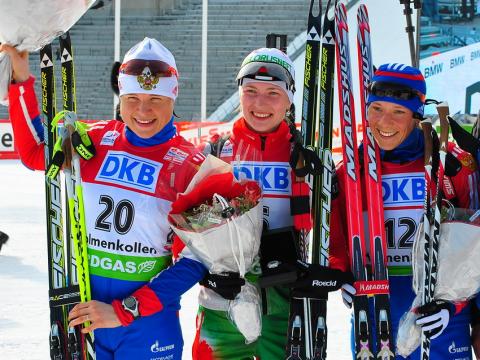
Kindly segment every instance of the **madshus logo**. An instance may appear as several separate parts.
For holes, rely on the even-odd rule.
[[[468,346],[463,346],[457,347],[454,341],[453,340],[451,344],[448,348],[449,353],[453,354],[457,354],[470,351],[470,347]]]

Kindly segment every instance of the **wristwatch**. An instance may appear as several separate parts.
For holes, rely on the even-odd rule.
[[[129,296],[122,300],[122,305],[124,309],[125,310],[132,314],[133,318],[136,319],[140,317],[138,300],[133,296]]]

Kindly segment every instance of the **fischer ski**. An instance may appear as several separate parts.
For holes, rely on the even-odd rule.
[[[322,30],[322,42],[320,62],[319,94],[319,113],[318,150],[321,156],[323,167],[323,172],[322,176],[315,177],[313,189],[314,197],[313,203],[318,204],[313,210],[314,218],[314,224],[321,224],[317,232],[320,235],[319,242],[314,235],[312,245],[312,262],[325,266],[329,266],[330,220],[332,193],[332,179],[334,171],[334,164],[332,154],[333,107],[334,89],[335,59],[335,37],[334,39],[335,27],[334,10],[337,4],[336,0],[331,4],[332,0],[329,0],[326,7]]]
[[[382,175],[380,159],[380,151],[370,129],[367,114],[368,85],[373,77],[373,65],[371,51],[370,30],[367,7],[363,4],[358,7],[357,18],[358,27],[357,32],[358,66],[360,90],[360,99],[363,134],[363,165],[366,193],[366,204],[368,216],[368,224],[370,244],[370,256],[372,275],[378,290],[373,296],[375,316],[375,324],[376,346],[374,350],[375,358],[383,360],[391,360],[395,359],[391,324],[387,259],[387,247],[384,221],[382,187]]]
[[[311,234],[311,243],[307,238],[308,234],[304,234],[300,245],[302,261],[312,264],[318,264],[328,267],[329,263],[330,219],[334,165],[332,155],[332,135],[335,58],[334,25],[334,11],[337,1],[328,0],[325,9],[323,28],[321,26],[321,1],[317,4],[312,0],[310,4],[306,50],[301,132],[303,144],[313,150],[322,161],[322,170],[308,179],[312,187],[312,207],[313,228]],[[321,298],[314,298],[292,297],[290,311],[286,359],[294,359],[322,360],[327,358],[327,325],[326,321],[328,293],[324,293]],[[318,7],[318,15],[314,15],[314,6]],[[298,183],[306,180],[297,175]]]
[[[314,134],[318,133],[318,143],[315,149],[322,160],[323,170],[321,175],[313,177],[312,204],[313,229],[309,262],[327,267],[329,266],[330,222],[333,185],[334,164],[332,154],[333,107],[335,62],[335,43],[334,39],[335,25],[334,11],[338,2],[329,0],[326,5],[322,29],[319,75],[318,79],[319,97],[319,123]],[[327,308],[328,292],[323,299],[310,299],[310,313],[311,329],[316,330],[312,339],[313,345],[313,360],[327,359]],[[316,144],[316,140],[311,138],[312,144]]]
[[[82,125],[77,125],[74,111],[76,107],[73,56],[70,37],[67,33],[60,37],[62,96],[64,110],[55,116],[55,98],[54,69],[51,44],[41,50],[42,109],[44,118],[47,200],[47,233],[49,241],[50,309],[51,316],[50,347],[51,359],[60,360],[94,360],[95,356],[92,333],[84,335],[80,331],[82,327],[68,328],[68,313],[74,305],[91,299],[88,266],[86,230],[80,174],[80,162],[77,150],[79,149],[91,155],[92,147],[85,138],[86,132]],[[66,219],[64,227],[62,213],[62,188],[60,180],[60,171],[63,167],[65,177],[66,201]],[[66,119],[75,118],[75,120],[65,121],[62,127],[57,124],[62,117]],[[66,116],[65,112],[74,115]],[[75,145],[72,149],[72,141]]]
[[[49,174],[50,165],[53,164],[54,145],[56,141],[57,133],[51,131],[55,110],[55,92],[54,69],[51,45],[47,45],[40,50],[41,72],[42,103],[43,123],[44,127],[45,159],[46,216],[47,230],[49,290],[50,322],[50,359],[55,360],[68,360],[70,356],[67,348],[68,328],[68,305],[79,302],[80,298],[78,286],[67,286],[67,274],[65,262],[65,246],[63,228],[61,184],[59,175],[53,176]]]
[[[290,360],[323,359],[324,346],[317,347],[318,357],[314,357],[314,351],[313,336],[321,342],[326,338],[326,327],[325,318],[318,317],[313,321],[312,311],[320,314],[320,300],[291,296],[287,338],[286,352],[285,359]],[[320,51],[321,16],[321,1],[310,0],[305,59],[304,85],[301,128],[302,139],[304,145],[313,145],[315,138],[315,128],[317,105],[319,59]],[[307,231],[302,231],[299,236],[300,260],[308,262],[309,252],[309,240]],[[305,177],[296,175],[296,186],[300,187],[305,185]],[[304,158],[299,158],[297,168],[303,167]],[[313,14],[318,9],[318,15]]]
[[[80,301],[85,302],[91,300],[90,282],[87,251],[87,237],[83,199],[83,194],[80,170],[80,158],[77,153],[79,141],[71,140],[80,138],[77,128],[81,126],[76,120],[76,103],[75,76],[72,45],[70,36],[68,32],[59,37],[60,47],[63,108],[66,115],[58,115],[57,118],[64,117],[64,122],[62,132],[62,143],[65,154],[65,163],[64,170],[67,195],[67,222],[70,230],[71,240],[67,249],[74,248],[74,254],[67,259],[72,259],[70,268],[72,273],[71,280],[73,284],[78,284],[80,293]],[[79,326],[74,329],[69,329],[68,336],[69,349],[73,358],[81,354],[81,359],[91,360],[95,359],[94,340],[93,333],[82,334]],[[75,149],[72,148],[72,141],[76,143]],[[87,322],[83,327],[88,326]],[[66,255],[70,255],[70,250]]]
[[[62,35],[59,39],[61,59],[61,72],[62,92],[63,108],[74,111],[75,107],[75,96],[73,76],[73,66],[71,54],[71,46],[70,37],[68,33]],[[66,260],[68,272],[67,281],[67,286],[75,284],[78,284],[76,259],[74,254],[72,254],[74,231],[72,228],[72,222],[71,211],[66,211]],[[82,355],[82,336],[79,327],[67,329],[67,351],[72,359],[83,359]],[[66,204],[65,208],[69,210],[69,202],[70,197],[68,192],[69,184],[71,178],[67,173],[66,169],[64,169],[65,179],[65,188],[67,189],[66,200]],[[54,120],[59,116],[56,116],[52,123],[52,131],[58,134],[56,121]],[[64,144],[63,133],[57,141]]]
[[[337,75],[341,126],[343,160],[346,172],[345,181],[345,192],[348,203],[347,212],[348,233],[351,261],[351,268],[354,276],[357,293],[353,300],[354,312],[355,355],[357,359],[366,360],[374,358],[371,326],[369,314],[368,292],[362,291],[366,286],[368,280],[367,276],[366,253],[361,188],[359,160],[357,142],[355,114],[351,72],[350,50],[348,36],[347,11],[345,5],[339,4],[336,8],[335,16],[336,20],[336,48],[338,76]]]

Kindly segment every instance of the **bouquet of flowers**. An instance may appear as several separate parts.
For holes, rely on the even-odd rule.
[[[71,28],[89,8],[96,0],[20,0],[12,2],[11,0],[0,0],[0,43],[7,43],[15,46],[20,50],[35,51],[50,43],[57,37]],[[2,53],[0,56],[0,104],[7,105],[6,97],[8,93],[8,87],[10,83],[11,67],[10,61],[8,57]]]
[[[478,260],[480,252],[480,210],[456,208],[448,202],[442,207],[438,257],[437,281],[434,292],[434,299],[452,302],[462,302],[471,298],[480,291],[480,264]],[[422,304],[424,279],[423,278],[425,237],[422,222],[417,231],[412,252],[413,280],[413,286],[416,296],[409,311],[401,318],[397,340],[397,353],[405,357],[412,353],[420,345],[421,329],[415,322],[419,315],[414,310]]]
[[[170,226],[188,248],[208,269],[213,274],[219,274],[225,272],[239,272],[242,278],[249,271],[259,250],[262,227],[261,189],[255,181],[237,181],[231,171],[216,173],[200,171],[192,181],[193,185],[174,202],[169,217]],[[230,301],[228,311],[230,317],[248,343],[253,341],[260,335],[261,323],[260,296],[255,286],[247,281],[234,301]],[[202,166],[213,168],[209,162],[218,160],[210,160],[210,155]]]

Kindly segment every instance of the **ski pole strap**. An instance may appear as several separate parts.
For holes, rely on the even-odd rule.
[[[296,129],[294,123],[289,123],[289,126],[291,137],[290,141],[293,143],[293,147],[290,158],[289,163],[294,173],[298,177],[304,177],[310,174],[314,176],[320,175],[322,172],[322,165],[321,161],[316,152],[310,149],[304,147],[302,143],[302,136],[300,132]],[[298,161],[300,158],[302,155],[304,162],[304,167],[298,167]]]
[[[321,174],[322,170],[322,166],[321,161],[317,154],[313,150],[305,148],[302,144],[295,143],[294,147],[292,151],[289,163],[297,177],[304,177],[310,175],[317,176]],[[300,154],[303,156],[304,162],[304,166],[300,168],[296,168]]]
[[[79,155],[81,157],[86,160],[90,159],[96,154],[96,150],[88,134],[87,129],[87,125],[78,121],[77,120],[77,116],[75,112],[63,110],[58,113],[55,117],[52,122],[52,131],[56,131],[60,119],[64,118],[64,127],[70,126],[74,128],[71,137],[72,146]]]
[[[85,160],[89,160],[96,155],[96,151],[92,141],[88,135],[87,129],[87,125],[78,121],[77,120],[77,115],[72,112],[68,112],[65,117],[65,126],[72,126],[74,129],[71,136],[72,142],[72,146],[80,157]]]
[[[75,150],[79,155],[81,157],[85,160],[89,160],[95,156],[96,152],[95,147],[88,134],[86,124],[79,122],[75,122],[74,126],[75,130],[71,136],[72,145]]]
[[[353,285],[356,290],[356,296],[364,296],[385,295],[389,294],[389,280],[368,280],[366,281],[355,281]]]
[[[48,166],[46,173],[46,176],[50,178],[50,179],[54,179],[58,174],[61,169],[63,164],[65,160],[65,156],[64,152],[62,148],[62,144],[63,138],[59,137],[54,145],[52,159]]]
[[[46,170],[46,176],[52,179],[56,177],[61,169],[65,160],[65,155],[62,147],[63,141],[62,136],[59,136],[55,142],[52,154],[52,158]],[[51,122],[51,132],[56,134],[58,130],[58,123],[60,119],[65,115],[65,111],[61,111],[55,116]]]
[[[294,228],[298,231],[303,230],[310,230],[312,227],[312,221],[310,213],[310,190],[309,185],[305,182],[294,182],[292,185],[292,195],[290,199],[290,210],[293,217],[294,224]]]

